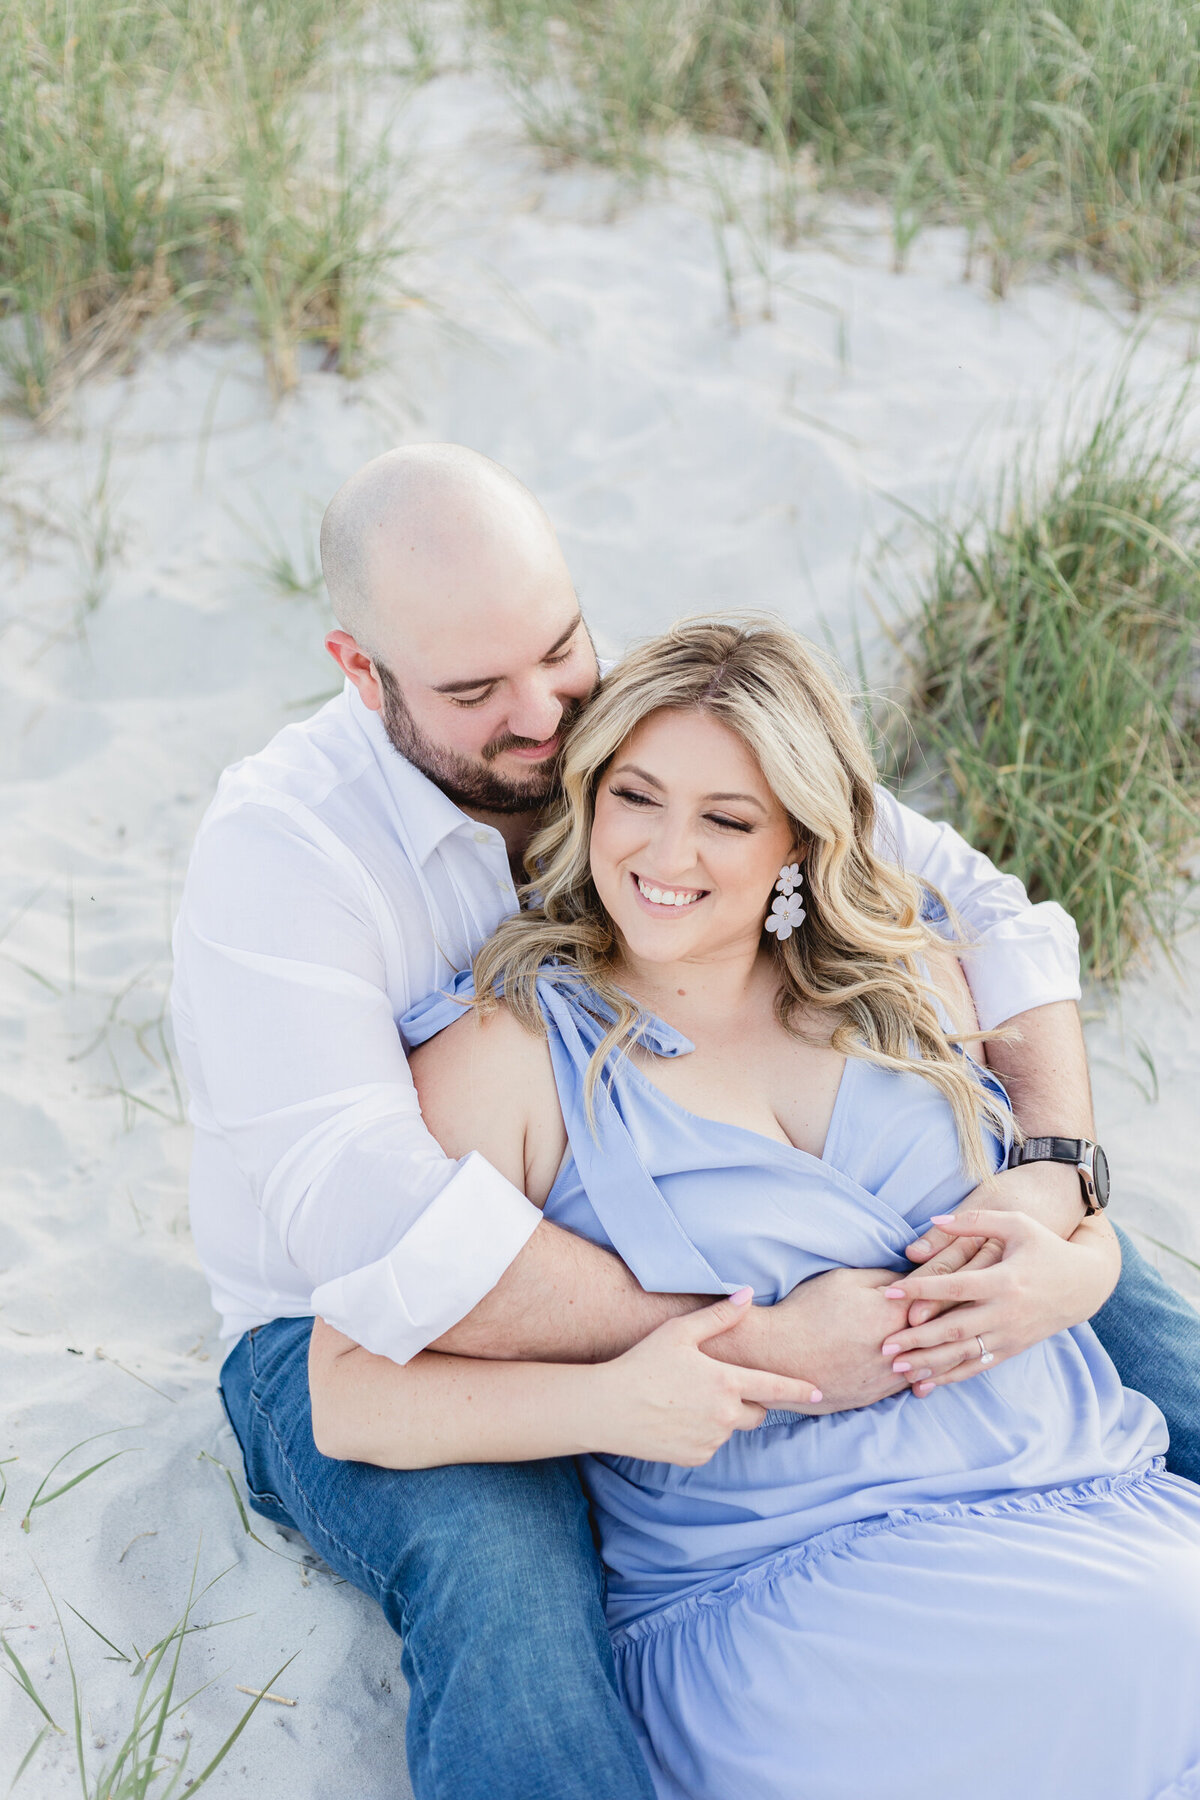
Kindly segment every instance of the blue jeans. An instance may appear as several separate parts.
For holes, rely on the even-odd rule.
[[[220,1371],[222,1401],[241,1447],[252,1506],[272,1522],[297,1528],[333,1570],[374,1598],[403,1642],[401,1665],[410,1690],[406,1733],[410,1780],[417,1800],[654,1800],[650,1779],[618,1695],[603,1607],[603,1578],[573,1460],[393,1471],[323,1457],[313,1443],[307,1374],[311,1319],[280,1319],[242,1336]]]
[[[1090,1322],[1118,1371],[1124,1385],[1149,1397],[1163,1412],[1171,1435],[1166,1467],[1172,1472],[1200,1484],[1200,1314],[1162,1278],[1118,1227],[1123,1262],[1121,1278],[1112,1296]]]
[[[312,1441],[307,1373],[310,1320],[277,1320],[239,1339],[220,1372],[222,1398],[242,1448],[251,1503],[266,1518],[298,1529],[333,1569],[376,1599],[403,1642],[402,1667],[410,1689],[407,1736],[410,1777],[417,1800],[653,1800],[649,1778],[617,1695],[602,1605],[602,1576],[574,1463],[568,1460],[395,1472],[324,1458]],[[1200,1483],[1200,1316],[1156,1273],[1122,1233],[1123,1271],[1117,1290],[1092,1322],[1126,1385],[1150,1396],[1165,1413],[1171,1432],[1170,1469]]]

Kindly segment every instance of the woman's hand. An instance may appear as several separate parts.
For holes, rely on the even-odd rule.
[[[694,1467],[706,1463],[735,1430],[754,1430],[772,1406],[801,1411],[821,1403],[822,1393],[804,1380],[742,1367],[707,1356],[701,1345],[745,1319],[753,1291],[747,1287],[715,1304],[667,1321],[622,1355],[587,1372],[592,1379],[593,1415],[585,1425],[589,1447],[611,1454]]]
[[[1041,1161],[998,1172],[965,1198],[981,1211],[1023,1212],[1068,1240],[1086,1217],[1078,1174],[1073,1166]],[[923,1264],[930,1273],[949,1274],[968,1266],[977,1271],[1000,1259],[1000,1244],[934,1227],[906,1247],[905,1254],[911,1262]],[[922,1324],[935,1313],[931,1304],[925,1317],[918,1308],[909,1323]]]
[[[1120,1273],[1120,1251],[1113,1229],[1099,1215],[1085,1220],[1068,1242],[1024,1214],[962,1208],[933,1222],[947,1235],[986,1240],[1001,1246],[1001,1258],[990,1267],[940,1275],[916,1273],[886,1290],[887,1298],[908,1298],[911,1315],[929,1301],[947,1309],[931,1320],[889,1335],[881,1349],[895,1374],[907,1377],[915,1394],[923,1399],[938,1386],[969,1378],[1062,1330],[1090,1318],[1113,1290]],[[993,1361],[983,1364],[978,1339],[982,1338]]]

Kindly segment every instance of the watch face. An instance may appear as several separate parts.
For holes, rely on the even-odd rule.
[[[1098,1203],[1102,1207],[1106,1206],[1109,1198],[1110,1182],[1108,1161],[1103,1151],[1097,1144],[1093,1153],[1093,1179]]]

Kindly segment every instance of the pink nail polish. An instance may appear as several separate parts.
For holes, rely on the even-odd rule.
[[[925,1369],[918,1372],[915,1379],[919,1381],[927,1380],[932,1377],[932,1369]]]
[[[815,1404],[819,1403],[824,1399],[822,1392],[818,1389],[813,1388],[810,1403]]]
[[[749,1286],[743,1286],[729,1295],[730,1302],[736,1306],[745,1306],[752,1300],[754,1289]]]
[[[882,1347],[881,1353],[886,1357],[899,1354],[900,1346],[894,1343],[885,1343]]]
[[[898,1360],[892,1364],[894,1374],[907,1374],[911,1372],[912,1364],[903,1360]]]
[[[903,1287],[898,1285],[894,1285],[884,1290],[884,1297],[891,1298],[906,1298],[906,1293]]]
[[[931,1223],[939,1227],[943,1227],[954,1222],[954,1215],[950,1214],[944,1215],[936,1215],[931,1218]]]

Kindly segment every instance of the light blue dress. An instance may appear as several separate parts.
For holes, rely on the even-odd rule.
[[[906,1393],[866,1409],[813,1418],[772,1412],[758,1431],[736,1434],[704,1467],[688,1468],[604,1455],[581,1459],[608,1574],[608,1611],[621,1687],[662,1800],[1188,1800],[1200,1795],[1200,1488],[1164,1472],[1165,1423],[1150,1401],[1125,1389],[1090,1328],[1084,1325],[921,1401]],[[619,1253],[647,1290],[719,1294],[750,1283],[758,1303],[773,1303],[810,1276],[841,1266],[908,1268],[902,1251],[934,1213],[953,1209],[968,1191],[949,1108],[929,1082],[848,1059],[821,1158],[744,1129],[699,1118],[668,1098],[628,1058],[616,1058],[596,1092],[596,1131],[584,1117],[583,1074],[604,1028],[573,973],[550,968],[538,984],[570,1147],[544,1210],[547,1218]],[[416,1045],[461,1015],[461,1004],[437,995],[402,1021],[406,1041]],[[690,1043],[656,1020],[642,1042],[663,1057],[689,1053]]]

